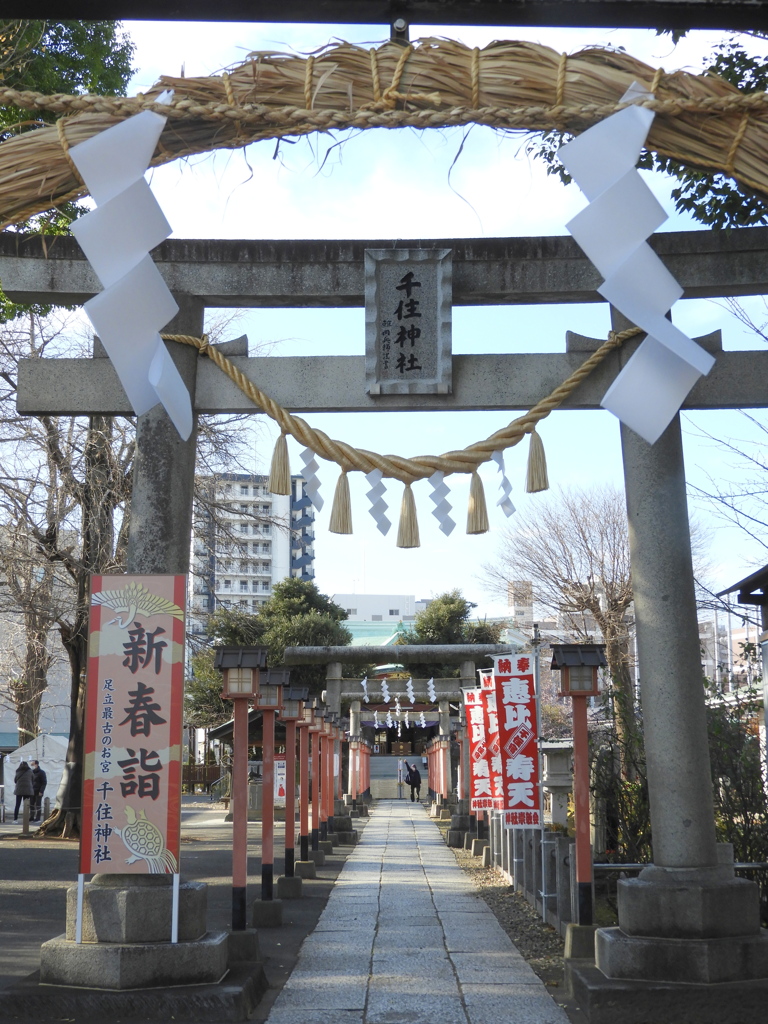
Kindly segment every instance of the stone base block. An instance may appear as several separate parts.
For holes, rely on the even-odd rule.
[[[463,831],[455,829],[449,829],[447,832],[446,840],[448,847],[460,848],[464,848],[464,840],[465,834]]]
[[[569,959],[584,959],[594,961],[595,957],[595,934],[598,926],[581,925],[570,923],[566,927],[564,958]]]
[[[182,986],[138,989],[127,991],[110,991],[88,988],[84,989],[40,983],[39,972],[22,981],[2,989],[2,1013],[6,1020],[31,1020],[38,1024],[52,1024],[67,1019],[79,1022],[96,1021],[136,1020],[166,1024],[171,1021],[224,1023],[248,1021],[269,986],[261,964],[238,963],[231,968],[224,981],[218,984],[193,984]]]
[[[451,829],[467,831],[469,827],[469,815],[454,813],[451,817]]]
[[[314,860],[311,859],[306,861],[296,861],[294,864],[294,869],[296,876],[302,879],[313,879],[317,877],[316,868],[316,864]]]
[[[349,813],[345,811],[345,813],[334,816],[334,833],[337,834],[350,831],[352,828],[351,817]]]
[[[349,815],[350,819],[359,819],[361,815],[360,816],[360,812],[356,809],[351,809]]]
[[[471,833],[467,832],[464,837],[464,849],[468,850],[472,850],[472,843],[477,837]]]
[[[243,929],[245,930],[231,931],[228,935],[228,962],[231,968],[234,963],[251,962],[258,962],[261,958],[260,954],[259,935],[257,929]]]
[[[334,799],[334,819],[337,816],[344,816],[346,813],[346,808],[347,806],[344,799]]]
[[[318,868],[324,866],[326,853],[321,847],[320,849],[308,851],[309,857]]]
[[[691,938],[702,939],[736,936],[757,935],[760,930],[759,890],[756,883],[742,878],[731,877],[728,881],[711,884],[697,884],[687,881],[677,885],[646,881],[641,877],[618,882],[618,904],[620,927],[625,934],[636,936],[662,936],[679,939]]]
[[[319,840],[318,847],[319,845],[319,851],[327,855],[332,854],[334,845],[331,839],[325,840]]]
[[[594,966],[583,962],[571,960],[565,962],[565,981],[568,994],[577,1004],[590,1024],[659,1024],[764,1024],[768,999],[768,980],[718,984],[677,984],[609,979]]]
[[[345,794],[343,798],[343,802],[344,806],[348,808],[352,806],[353,798],[350,794]]]
[[[356,845],[358,838],[358,834],[356,830],[351,829],[348,831],[337,831],[336,835],[339,841],[339,845]]]
[[[357,809],[359,817],[367,818],[369,815],[369,806],[365,803],[358,803],[358,807]]]
[[[292,876],[279,876],[277,879],[277,895],[279,900],[301,898],[302,894],[302,878],[299,874]],[[315,864],[312,864],[313,869]]]
[[[472,856],[481,856],[484,849],[490,845],[487,840],[483,839],[473,838],[471,846],[471,852]]]
[[[328,832],[328,839],[331,843],[333,848],[337,847],[340,843],[339,837],[337,832],[335,829],[334,832]]]
[[[486,846],[482,852],[482,867],[491,867],[491,850],[490,846]]]
[[[224,932],[206,934],[202,939],[191,942],[167,943],[76,943],[60,936],[41,944],[40,983],[98,989],[121,990],[219,982],[226,972],[228,956],[228,935]]]
[[[452,816],[450,809],[443,807],[440,811],[438,816],[440,820],[445,820],[449,821]]]
[[[700,939],[676,939],[642,936],[629,936],[618,927],[598,930],[596,934],[596,966],[609,978],[628,980],[640,979],[648,981],[709,984],[760,979],[768,979],[768,932],[746,936]]]
[[[255,900],[252,907],[252,923],[254,928],[265,928],[280,927],[282,924],[282,902],[278,899],[276,900]]]
[[[126,876],[113,876],[116,884],[109,884],[109,876],[97,876],[98,881],[87,883],[84,887],[82,937],[84,942],[133,943],[156,942],[170,942],[172,917],[172,887],[164,877],[162,885],[126,884]],[[179,887],[179,941],[188,942],[201,938],[206,932],[207,885],[197,882],[184,882]],[[77,885],[67,889],[66,939],[74,942],[76,934]]]

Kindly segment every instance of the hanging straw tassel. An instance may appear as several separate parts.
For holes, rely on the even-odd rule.
[[[272,494],[291,495],[290,467],[286,435],[282,432],[276,442],[271,463],[269,482],[269,489]]]
[[[477,472],[473,471],[471,478],[466,533],[471,534],[481,534],[489,531],[489,524],[483,484]]]
[[[420,542],[415,500],[413,496],[410,484],[406,484],[403,493],[397,543],[398,548],[412,548],[420,546]]]
[[[536,431],[532,429],[530,437],[530,444],[527,470],[526,489],[527,493],[535,493],[549,489],[549,485],[545,453],[542,440]]]
[[[329,526],[329,531],[338,534],[353,534],[350,493],[347,472],[342,470],[336,486]]]

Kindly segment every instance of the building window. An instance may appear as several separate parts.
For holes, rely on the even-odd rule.
[[[268,542],[264,542],[266,543],[262,543],[262,552],[265,553],[269,553],[271,550],[271,544]]]
[[[389,615],[392,616],[398,616],[399,614],[399,609],[390,609],[389,611]]]
[[[245,600],[240,600],[239,605],[240,609],[245,610],[249,609],[248,608],[248,602]]]
[[[270,587],[270,583],[266,581],[262,581],[261,588],[263,592],[269,592]]]
[[[227,590],[231,589],[231,580],[227,579],[226,578],[223,582],[224,589]]]
[[[382,615],[373,614],[371,617],[372,622],[373,621],[382,621]]]
[[[229,484],[225,484],[223,490],[225,494],[230,494],[231,492],[231,485]]]
[[[264,523],[262,527],[263,533],[266,534],[270,534],[271,532],[271,525],[268,523]]]
[[[248,531],[248,524],[244,522],[240,522],[240,532],[243,533],[247,533]]]
[[[268,505],[262,505],[261,508],[261,512],[267,515],[270,511],[270,506]]]
[[[244,496],[248,496],[249,490],[248,485],[241,485],[240,488],[240,494]]]
[[[241,578],[240,583],[240,591],[243,592],[247,592],[248,590],[248,581],[246,580],[242,580]]]
[[[357,609],[349,608],[347,608],[346,611],[347,615],[356,615],[357,613]]]

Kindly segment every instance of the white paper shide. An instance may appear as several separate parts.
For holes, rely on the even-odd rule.
[[[171,234],[171,229],[144,176],[167,118],[151,111],[144,111],[69,149],[72,159],[98,207],[72,224],[72,231],[104,288],[83,306],[109,356],[137,416],[142,415],[161,402],[181,437],[186,440],[191,434],[193,422],[192,405],[188,391],[158,332],[179,310],[148,252]]]
[[[589,201],[589,205],[566,225],[569,231],[605,279],[598,292],[648,335],[605,394],[601,404],[650,443],[654,443],[670,423],[698,378],[711,370],[715,359],[668,320],[666,315],[684,291],[645,241],[668,217],[639,174],[636,165],[655,115],[652,111],[634,104],[605,119],[560,149],[559,157]],[[621,101],[632,102],[652,95],[634,82]]]

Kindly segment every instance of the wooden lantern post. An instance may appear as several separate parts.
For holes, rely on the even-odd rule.
[[[593,925],[593,878],[590,833],[590,810],[589,797],[590,783],[587,714],[587,699],[599,695],[598,669],[606,664],[603,645],[591,644],[578,644],[560,645],[552,644],[553,658],[551,668],[561,672],[560,695],[572,698],[574,749],[574,775],[573,782],[576,837],[577,925]]]
[[[324,729],[324,723],[320,703],[316,698],[313,709],[313,722],[309,729],[312,742],[311,760],[312,810],[312,825],[311,838],[313,851],[319,851],[319,840],[321,836],[321,822],[322,814],[320,796],[322,771],[321,758],[321,739]]]
[[[302,718],[298,721],[299,737],[299,818],[300,860],[306,863],[309,859],[309,737],[310,727],[314,719],[314,711],[310,704],[304,703],[302,709]]]
[[[284,872],[286,877],[294,877],[295,843],[296,735],[297,723],[303,719],[304,702],[307,698],[308,688],[291,688],[284,692],[280,716],[285,723],[286,731],[286,792]]]
[[[222,672],[223,680],[222,698],[233,701],[234,724],[233,731],[232,806],[233,824],[232,930],[246,930],[248,786],[248,706],[258,699],[261,681],[260,674],[266,667],[267,649],[262,647],[219,647],[216,652],[214,666]]]
[[[281,707],[283,686],[288,684],[290,669],[273,669],[268,672],[266,685],[262,683],[258,697],[258,706],[262,714],[262,873],[261,900],[266,902],[274,900],[274,786],[275,718]]]

